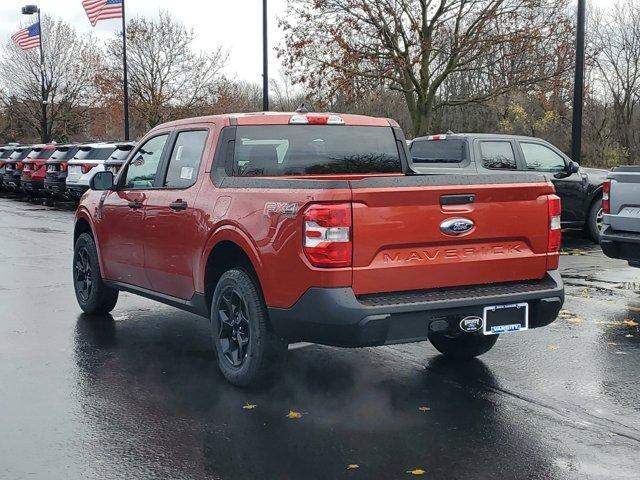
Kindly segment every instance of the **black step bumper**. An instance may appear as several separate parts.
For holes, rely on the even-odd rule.
[[[343,347],[360,347],[424,341],[430,331],[458,333],[460,320],[468,316],[483,316],[484,306],[489,306],[528,302],[530,310],[529,328],[536,328],[548,325],[556,319],[564,301],[564,287],[559,271],[552,271],[542,280],[428,290],[356,297],[351,288],[311,288],[289,309],[269,308],[271,324],[277,334],[291,341],[303,341]]]
[[[603,233],[601,239],[601,247],[606,256],[616,259],[620,259],[628,261],[630,265],[640,267],[640,234],[628,232],[620,232],[614,231],[608,226]]]

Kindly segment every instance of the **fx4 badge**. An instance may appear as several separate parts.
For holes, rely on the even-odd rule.
[[[295,216],[299,210],[299,203],[271,202],[266,202],[264,208],[264,215],[269,216],[277,214]]]

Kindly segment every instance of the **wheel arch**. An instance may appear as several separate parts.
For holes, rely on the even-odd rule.
[[[235,227],[229,226],[216,231],[210,238],[203,252],[197,277],[199,282],[196,286],[197,291],[204,293],[207,307],[210,307],[213,292],[218,280],[223,273],[233,266],[242,266],[256,279],[262,293],[263,266],[257,251],[253,245],[245,235]]]
[[[83,233],[87,233],[91,235],[94,241],[96,248],[100,269],[103,279],[105,270],[100,247],[96,234],[94,225],[89,214],[84,209],[79,209],[76,214],[73,237],[73,245],[75,246],[76,241]]]

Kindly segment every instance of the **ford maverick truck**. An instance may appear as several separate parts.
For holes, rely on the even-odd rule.
[[[343,347],[376,346],[430,340],[437,350],[455,359],[469,359],[491,350],[500,334],[542,327],[554,321],[564,301],[563,283],[558,272],[561,204],[550,181],[542,175],[418,175],[410,169],[409,153],[403,133],[394,120],[353,115],[310,113],[303,110],[292,113],[231,114],[182,120],[157,126],[140,141],[116,176],[110,171],[97,172],[77,208],[74,237],[73,281],[80,308],[90,314],[105,314],[115,307],[120,291],[132,292],[209,318],[219,370],[231,383],[246,386],[270,377],[283,363],[289,343],[303,341]]]

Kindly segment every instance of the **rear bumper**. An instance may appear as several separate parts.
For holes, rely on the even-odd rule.
[[[9,190],[16,192],[21,190],[21,179],[20,175],[5,174],[3,178],[3,186]]]
[[[613,231],[610,227],[603,232],[601,240],[601,247],[603,251],[608,257],[618,259],[627,260],[631,265],[640,267],[640,233],[622,232]]]
[[[67,184],[66,188],[66,192],[69,197],[79,199],[89,188],[88,186],[82,185],[73,185]]]
[[[66,183],[66,178],[61,178],[59,179],[45,179],[44,184],[44,188],[47,193],[54,196],[59,195],[65,195],[67,190]]]
[[[486,285],[356,297],[351,288],[311,288],[289,309],[268,308],[272,326],[277,334],[291,341],[306,341],[334,346],[359,347],[424,341],[431,331],[461,333],[459,326],[460,320],[471,315],[482,316],[485,306],[528,302],[530,307],[530,329],[546,326],[555,320],[564,302],[564,286],[558,271],[550,271],[543,280],[536,281]]]
[[[24,192],[28,194],[36,194],[40,193],[44,191],[44,185],[43,181],[33,180],[21,180],[21,187]]]

